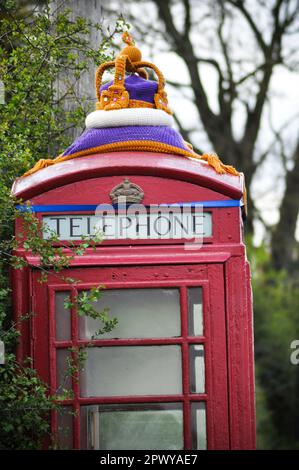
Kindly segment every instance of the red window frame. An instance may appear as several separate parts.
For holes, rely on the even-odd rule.
[[[73,447],[80,450],[80,405],[139,403],[183,403],[184,449],[192,449],[191,402],[206,402],[207,449],[229,449],[227,370],[227,356],[225,314],[224,276],[223,263],[211,264],[136,266],[113,268],[105,267],[73,269],[81,282],[75,287],[58,280],[54,275],[50,277],[47,285],[38,284],[39,273],[33,273],[33,284],[35,311],[40,312],[33,319],[34,329],[42,330],[50,338],[47,347],[39,334],[39,342],[35,337],[34,346],[35,366],[49,381],[52,394],[57,390],[56,375],[56,350],[72,347],[84,347],[91,343],[97,346],[158,345],[180,345],[182,357],[182,395],[162,395],[110,397],[80,397],[78,376],[72,382],[74,398],[62,401],[64,405],[73,407],[76,413],[73,419]],[[77,290],[84,290],[103,283],[107,289],[176,287],[180,290],[181,336],[170,338],[112,339],[81,340],[78,334],[78,316],[74,308],[71,312],[71,341],[57,341],[55,337],[56,332],[55,319],[55,291],[70,291],[72,296],[76,295]],[[202,288],[203,317],[204,331],[203,336],[188,336],[188,307],[187,288],[196,286]],[[190,376],[189,347],[193,344],[204,344],[205,372],[205,393],[197,394],[190,392]],[[53,411],[52,422],[52,430],[57,432],[57,413]],[[71,268],[67,275],[72,277],[73,273]],[[49,321],[42,317],[49,313]],[[72,352],[75,362],[77,356]],[[47,367],[47,357],[49,362],[49,367]]]

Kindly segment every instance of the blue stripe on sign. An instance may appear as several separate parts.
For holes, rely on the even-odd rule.
[[[190,207],[202,206],[206,208],[228,207],[240,207],[241,205],[241,201],[239,200],[225,200],[221,201],[211,201],[193,202],[173,203],[172,204],[178,204],[178,205],[183,207],[187,207],[192,206]],[[170,204],[161,204],[161,206],[165,206],[170,205]]]
[[[33,205],[29,206],[23,205],[17,205],[16,208],[21,211],[24,212],[28,211],[37,213],[58,212],[74,212],[95,211],[98,205]],[[182,207],[190,207],[202,206],[205,208],[216,208],[239,207],[242,205],[240,200],[222,200],[220,201],[204,201],[182,202],[165,204],[165,203],[160,206],[168,206],[174,204],[176,204]]]
[[[29,211],[32,212],[68,212],[89,211],[94,211],[97,207],[97,205],[39,205],[23,206],[19,205],[15,207],[23,212]]]

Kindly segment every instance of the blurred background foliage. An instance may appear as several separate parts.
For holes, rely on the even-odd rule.
[[[87,110],[93,105],[86,100],[77,98],[76,85],[84,72],[109,59],[109,50],[113,33],[123,30],[123,20],[116,21],[110,31],[102,34],[100,24],[75,15],[71,16],[70,9],[52,9],[47,2],[8,1],[0,3],[0,83],[2,92],[0,106],[0,338],[5,344],[5,365],[0,365],[0,449],[40,449],[46,442],[53,448],[57,447],[57,437],[51,434],[49,419],[51,411],[58,408],[57,399],[61,396],[49,397],[49,388],[32,369],[30,360],[23,364],[17,364],[15,356],[15,345],[19,337],[18,326],[12,321],[11,308],[11,287],[9,281],[9,268],[16,260],[12,254],[16,241],[13,234],[16,213],[11,195],[11,187],[15,179],[21,175],[39,159],[52,156],[72,142],[72,130],[82,127]],[[89,35],[92,28],[100,33],[102,38],[93,48],[90,44]],[[40,241],[38,228],[31,242],[38,247]],[[23,312],[22,321],[28,321],[33,312]],[[36,222],[32,220],[30,231]],[[55,253],[49,251],[50,256],[55,257]]]
[[[133,33],[141,49],[156,57],[163,53],[175,53],[177,63],[184,68],[183,80],[178,73],[169,78],[165,70],[177,125],[184,138],[192,143],[197,151],[215,149],[224,162],[232,164],[245,173],[249,196],[249,217],[246,228],[248,253],[251,264],[254,300],[257,420],[258,447],[262,449],[299,449],[299,367],[290,364],[290,343],[299,337],[299,282],[298,241],[296,236],[299,202],[299,167],[298,114],[287,116],[286,122],[272,123],[272,106],[277,96],[270,85],[282,68],[291,74],[298,74],[298,25],[299,6],[297,0],[161,0],[95,1],[67,0],[47,1],[3,0],[0,7],[0,79],[5,87],[5,104],[0,104],[0,209],[1,251],[6,254],[13,227],[13,209],[10,193],[11,183],[37,160],[56,156],[82,130],[86,112],[94,108],[93,76],[96,65],[109,58],[119,45],[119,37],[114,42],[114,34],[122,29],[125,23],[120,14],[133,25]],[[3,254],[0,264],[0,319],[3,331],[10,327],[10,292],[8,282],[8,257]],[[192,104],[196,118],[191,124],[184,119],[181,97]],[[273,217],[267,218],[261,196],[268,191]],[[207,69],[216,74],[215,89],[208,89]],[[256,237],[258,227],[263,235]]]
[[[289,275],[287,271],[274,269],[272,265],[269,250],[266,246],[254,247],[249,238],[247,241],[248,253],[251,264],[253,288],[256,374],[257,428],[257,443],[259,449],[299,449],[299,367],[290,363],[290,344],[292,340],[299,337],[299,324],[298,319],[299,305],[298,284],[299,280],[297,275]]]

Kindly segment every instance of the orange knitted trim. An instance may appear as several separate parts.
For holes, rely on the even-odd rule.
[[[102,79],[102,77],[106,69],[116,66],[114,61],[110,61],[105,63],[104,63],[99,66],[96,72],[95,83],[96,90],[96,94],[98,102],[100,101],[101,93],[100,95],[100,90]]]
[[[131,99],[130,101],[129,99],[129,108],[153,108],[156,106],[152,103],[146,102],[147,101],[135,100]]]
[[[154,98],[155,104],[157,109],[161,109],[168,113],[169,114],[173,114],[171,110],[169,109],[168,104],[167,94],[164,89],[165,83],[164,77],[160,70],[159,71],[158,67],[151,63],[146,61],[141,61],[137,62],[134,62],[134,66],[135,66],[137,73],[140,68],[144,67],[151,68],[156,74],[158,78],[158,88],[157,93],[156,93]]]
[[[173,153],[179,155],[194,158],[192,159],[204,160],[218,172],[216,173],[229,173],[235,175],[239,175],[239,173],[231,166],[223,164],[217,155],[210,155],[206,154],[202,155],[198,155],[191,151],[186,150],[166,144],[152,141],[134,140],[136,141],[121,142],[113,143],[91,148],[65,156],[61,155],[52,160],[53,159],[42,159],[37,162],[33,168],[26,172],[23,176],[28,176],[42,169],[57,163],[63,162],[71,159],[89,155],[91,154],[98,153],[121,151],[148,151],[160,153]]]
[[[152,109],[156,106],[152,103],[146,102],[147,101],[136,100],[130,99],[132,100],[129,100],[127,108],[152,108]],[[101,102],[97,102],[96,105],[96,109],[99,110],[106,110],[106,108],[102,106]],[[114,108],[112,109],[116,109],[118,108]]]
[[[135,42],[133,38],[128,32],[129,31],[124,31],[122,35],[122,41],[128,45],[130,46],[134,46],[135,44]]]

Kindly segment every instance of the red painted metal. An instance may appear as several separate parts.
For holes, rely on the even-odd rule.
[[[30,326],[31,320],[23,321],[20,322],[20,318],[30,312],[30,305],[31,299],[29,294],[29,282],[30,270],[25,267],[21,270],[12,269],[10,275],[10,279],[13,290],[13,314],[16,325],[20,333],[20,340],[17,344],[16,355],[18,361],[22,362],[27,357],[32,357],[31,342],[31,330]]]
[[[190,406],[189,395],[190,391],[189,390],[190,385],[189,374],[189,353],[188,332],[188,312],[187,293],[187,289],[185,285],[180,288],[180,299],[181,321],[181,332],[182,340],[181,344],[182,364],[183,392],[184,399],[183,400],[184,424],[184,445],[185,449],[191,449],[191,445],[192,441],[191,432]]]
[[[222,251],[225,247],[221,246],[221,250],[216,252],[218,245],[204,248],[198,251],[188,251],[184,249],[184,245],[172,247],[168,246],[161,246],[158,250],[157,247],[135,246],[133,251],[131,246],[127,248],[122,247],[114,248],[99,247],[95,253],[88,249],[83,256],[74,256],[70,263],[71,266],[81,267],[90,266],[92,267],[104,264],[108,266],[131,265],[140,265],[138,264],[148,265],[160,263],[163,264],[182,264],[198,262],[213,263],[224,262],[229,259],[231,255],[230,251]],[[33,256],[29,253],[19,249],[18,253],[26,259],[31,266],[35,267],[39,266],[40,261],[38,256]],[[237,247],[237,252],[244,251],[241,248]],[[227,249],[235,251],[234,246]]]
[[[252,328],[252,310],[251,295],[248,283],[248,265],[241,257],[232,257],[226,264],[227,329],[228,349],[228,380],[229,392],[231,396],[242,397],[242,405],[234,400],[233,405],[230,409],[231,437],[231,449],[254,448],[255,444],[255,423],[254,406],[253,383],[253,366],[252,343],[253,339]],[[245,361],[241,361],[244,356]]]
[[[72,341],[56,341],[49,334],[49,353],[42,346],[44,338],[37,338],[37,350],[44,354],[44,358],[39,357],[38,371],[50,374],[48,381],[52,382],[52,391],[56,386],[56,379],[54,363],[50,369],[42,367],[48,354],[55,359],[55,349],[70,347],[88,347],[91,343],[95,346],[114,346],[170,344],[180,344],[182,348],[183,382],[183,394],[179,396],[147,396],[83,398],[79,396],[78,380],[73,382],[74,399],[66,401],[65,404],[72,404],[79,414],[80,405],[113,403],[158,402],[182,402],[184,412],[184,426],[185,448],[191,449],[190,404],[194,401],[205,401],[207,405],[207,412],[211,423],[208,438],[210,448],[229,448],[228,413],[228,401],[226,391],[227,376],[226,371],[226,343],[225,328],[221,325],[220,316],[224,324],[223,296],[211,296],[211,292],[223,288],[224,283],[221,263],[215,266],[217,272],[209,274],[207,266],[194,264],[191,269],[180,265],[159,266],[139,266],[147,280],[140,280],[139,270],[132,266],[128,267],[117,268],[118,278],[124,275],[129,280],[124,283],[117,279],[113,281],[114,268],[105,267],[88,270],[80,269],[79,275],[82,282],[75,287],[81,291],[103,282],[107,289],[116,288],[147,288],[176,286],[180,287],[181,297],[181,310],[182,330],[181,337],[169,338],[118,339],[78,340],[78,334],[77,315],[73,311],[72,320]],[[207,361],[217,370],[217,384],[213,378],[212,368],[206,367],[206,374],[207,392],[203,394],[191,394],[189,388],[189,344],[204,344]],[[186,286],[202,286],[203,292],[203,309],[206,313],[205,336],[188,336],[188,322]],[[68,285],[63,281],[57,282],[57,276],[50,276],[46,286],[38,282],[39,272],[34,272],[34,282],[36,286],[36,300],[42,297],[48,299],[49,305],[53,305],[51,300],[56,290],[63,291],[69,289]],[[37,330],[44,329],[47,322],[48,312],[40,309],[37,301],[33,308],[37,313],[35,320]],[[79,415],[74,418],[74,448],[79,448],[80,424]],[[55,331],[55,316],[50,314],[49,328],[51,332]],[[214,340],[211,330],[218,332]],[[68,274],[73,277],[73,269]],[[223,420],[219,427],[219,419]],[[221,364],[216,364],[219,359]]]
[[[242,223],[240,207],[207,209],[213,214],[213,236],[204,240],[203,246],[196,250],[186,250],[183,240],[169,241],[150,240],[142,241],[109,241],[97,246],[95,253],[89,248],[83,256],[75,256],[69,269],[62,274],[74,277],[81,282],[74,288],[55,275],[50,275],[46,284],[39,284],[39,259],[20,247],[16,254],[27,259],[30,267],[20,270],[11,270],[15,320],[32,310],[36,314],[29,322],[20,324],[21,338],[17,351],[19,361],[31,354],[41,378],[50,384],[52,393],[56,390],[56,350],[63,348],[87,346],[90,342],[78,338],[78,319],[75,311],[71,312],[71,341],[58,341],[56,337],[54,292],[67,290],[74,296],[77,290],[84,289],[103,283],[108,289],[174,286],[180,288],[180,298],[182,333],[178,338],[100,339],[93,341],[94,346],[179,344],[182,352],[182,394],[165,396],[80,397],[78,381],[73,380],[74,399],[65,400],[64,404],[71,406],[78,412],[73,421],[74,448],[80,449],[80,406],[90,404],[168,402],[182,403],[184,415],[184,447],[189,450],[192,444],[190,415],[192,402],[206,402],[208,449],[253,449],[255,445],[254,384],[253,361],[252,306],[249,269],[242,237]],[[87,204],[110,203],[109,193],[113,187],[127,177],[144,189],[144,204],[240,199],[243,195],[243,176],[219,175],[206,164],[173,155],[131,152],[119,152],[75,159],[47,168],[14,183],[13,194],[35,204]],[[202,394],[191,394],[189,387],[189,347],[193,344],[203,344],[205,351],[206,392]],[[196,337],[188,335],[187,286],[202,286],[203,292],[204,335]],[[57,417],[54,412],[52,422],[53,430],[57,430]],[[21,222],[17,221],[16,232],[21,230]]]
[[[174,179],[192,183],[215,191],[232,198],[241,198],[243,194],[244,180],[243,175],[237,176],[226,174],[220,176],[209,166],[204,162],[194,161],[187,158],[173,155],[145,152],[114,152],[116,153],[96,154],[88,157],[78,158],[48,167],[27,177],[16,180],[13,187],[13,194],[26,200],[55,188],[80,181],[109,176],[117,176],[144,175]],[[115,181],[119,182],[119,177]]]

